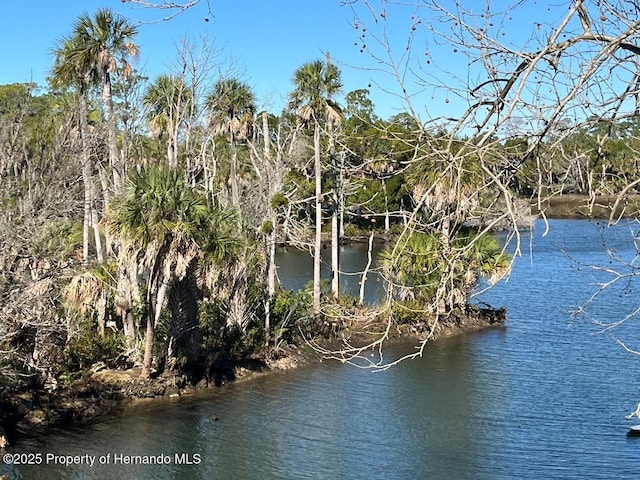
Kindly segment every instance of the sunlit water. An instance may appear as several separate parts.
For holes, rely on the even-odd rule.
[[[537,223],[532,240],[523,238],[522,253],[509,280],[481,296],[480,301],[508,307],[509,326],[431,343],[421,359],[405,362],[386,372],[374,373],[329,361],[290,372],[276,373],[243,383],[229,385],[201,396],[157,403],[95,424],[35,440],[27,440],[7,451],[92,456],[110,455],[107,465],[81,466],[0,467],[0,472],[16,478],[122,479],[135,478],[180,479],[272,479],[276,478],[363,479],[631,479],[640,476],[640,438],[625,437],[631,422],[624,418],[640,400],[640,358],[625,351],[614,339],[619,336],[631,348],[640,349],[639,328],[634,320],[604,334],[590,320],[609,322],[621,319],[640,303],[634,283],[606,292],[588,310],[591,317],[572,317],[570,312],[585,304],[598,283],[612,278],[588,265],[615,266],[605,254],[595,221],[552,221],[548,235],[542,238],[543,226]],[[633,260],[635,225],[626,225],[608,233],[605,243],[628,261]],[[115,455],[164,456],[164,466],[114,465]],[[409,345],[389,350],[389,359],[412,350]],[[199,465],[178,465],[188,459],[175,454],[199,460]]]

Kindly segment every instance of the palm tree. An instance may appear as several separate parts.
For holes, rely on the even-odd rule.
[[[112,233],[133,244],[142,252],[140,266],[145,275],[147,289],[146,298],[147,312],[143,376],[150,376],[155,332],[168,291],[172,285],[185,279],[192,270],[196,259],[219,262],[230,260],[236,256],[240,244],[239,231],[235,217],[232,212],[224,212],[214,207],[203,194],[192,189],[185,183],[183,174],[177,169],[162,165],[148,168],[130,176],[127,187],[122,194],[111,201],[109,212],[109,227]]]
[[[81,54],[82,46],[76,37],[64,37],[53,51],[54,57],[54,65],[52,70],[51,85],[55,88],[65,88],[70,86],[75,89],[78,107],[77,117],[78,125],[78,135],[80,140],[82,176],[84,186],[83,245],[83,264],[87,265],[89,257],[89,241],[94,195],[92,179],[94,169],[89,149],[89,143],[87,137],[89,132],[87,114],[87,94],[89,89],[96,81],[96,72],[89,58]]]
[[[316,210],[314,260],[313,301],[313,308],[316,315],[320,313],[320,262],[322,215],[322,170],[320,144],[321,124],[326,123],[330,125],[340,120],[340,107],[332,98],[341,89],[340,70],[329,62],[324,63],[320,59],[303,65],[295,71],[293,81],[295,89],[290,95],[289,107],[296,112],[300,120],[313,126],[314,138],[314,153]],[[338,276],[335,270],[332,275]]]
[[[449,311],[466,303],[468,296],[480,277],[486,277],[491,284],[503,276],[510,266],[510,258],[503,251],[496,236],[491,234],[480,235],[474,228],[458,233],[449,239],[449,245],[455,252],[454,262],[451,256],[443,256],[443,237],[435,233],[426,233],[415,231],[400,239],[394,248],[381,253],[381,257],[383,269],[396,295],[402,300],[414,300],[431,303],[434,299],[439,303],[438,308],[443,311]]]
[[[143,99],[143,103],[146,109],[146,116],[153,134],[160,139],[167,134],[167,159],[170,167],[177,167],[178,141],[179,129],[184,120],[186,114],[190,111],[194,96],[192,91],[179,76],[160,75],[147,87]]]
[[[249,136],[256,110],[255,97],[249,86],[235,78],[220,79],[215,85],[213,92],[208,96],[205,103],[210,113],[210,118],[209,122],[215,134],[227,136],[231,148],[230,174],[232,205],[237,207],[239,203],[239,196],[237,176],[237,150],[236,145],[238,140],[246,140]]]
[[[93,17],[86,13],[81,14],[74,24],[72,34],[77,50],[74,56],[78,57],[79,62],[92,65],[94,71],[93,75],[98,78],[102,88],[102,96],[106,107],[110,164],[113,170],[114,182],[114,188],[118,191],[121,187],[126,172],[124,159],[120,158],[117,143],[117,128],[113,105],[111,83],[111,74],[119,65],[127,76],[132,70],[128,59],[138,57],[138,46],[132,41],[137,34],[137,28],[131,24],[124,18],[114,13],[109,9],[99,9]]]

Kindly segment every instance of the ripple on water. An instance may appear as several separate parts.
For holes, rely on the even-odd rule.
[[[481,296],[480,300],[508,307],[509,327],[440,341],[428,345],[423,358],[405,362],[386,372],[373,373],[331,361],[226,387],[209,396],[182,400],[168,407],[142,409],[81,430],[63,432],[44,439],[26,441],[18,448],[69,454],[116,452],[135,454],[153,454],[184,451],[202,454],[203,462],[197,466],[120,469],[114,468],[22,469],[23,478],[121,479],[126,478],[235,478],[258,479],[285,478],[413,479],[417,478],[486,479],[591,479],[636,478],[640,460],[640,440],[625,437],[629,424],[623,417],[640,401],[640,388],[635,382],[640,373],[640,359],[623,351],[610,336],[596,335],[593,325],[584,319],[573,320],[569,312],[588,298],[598,277],[587,271],[571,268],[577,261],[562,250],[571,250],[583,262],[604,262],[598,233],[589,222],[553,221],[547,238],[534,231],[533,257],[518,262],[510,280]],[[596,317],[613,319],[634,306],[636,297],[608,296],[589,311]],[[624,228],[610,237],[619,250],[630,247]],[[412,350],[409,344],[388,349],[389,360]],[[637,325],[631,322],[616,332],[637,338]]]

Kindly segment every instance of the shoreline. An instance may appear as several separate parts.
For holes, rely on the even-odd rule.
[[[140,367],[124,370],[114,370],[104,369],[95,371],[85,378],[52,392],[39,390],[22,392],[2,402],[1,408],[3,416],[0,420],[0,440],[4,438],[6,446],[13,446],[22,439],[48,435],[60,429],[81,427],[121,412],[127,412],[150,405],[167,405],[181,398],[194,398],[214,391],[228,384],[247,381],[325,361],[323,356],[306,345],[290,345],[282,356],[272,359],[258,357],[234,362],[223,362],[215,368],[216,379],[209,382],[201,380],[195,384],[186,383],[184,374],[180,372],[166,372],[156,378],[144,379],[140,377]],[[438,323],[429,341],[505,326],[507,312],[503,309],[483,309],[468,305],[464,312],[451,312],[446,320]],[[414,324],[395,325],[395,330],[385,341],[386,345],[410,342],[421,342],[429,335],[430,325],[427,321]],[[340,331],[341,335],[359,344],[365,344],[376,335],[351,325]],[[322,344],[328,348],[340,339],[325,339]]]
[[[532,215],[540,216],[543,212],[546,217],[550,219],[609,219],[613,213],[613,218],[626,218],[637,216],[640,212],[640,195],[634,194],[626,194],[621,196],[617,194],[602,194],[593,196],[573,194],[563,194],[544,198],[540,204],[533,198],[529,199]]]
[[[231,382],[242,382],[274,373],[298,368],[307,364],[320,361],[323,356],[306,345],[288,345],[284,354],[276,359],[270,359],[260,354],[242,361],[226,361],[214,367],[215,378],[204,384],[202,380],[193,385],[188,382],[183,372],[169,372],[152,379],[141,379],[139,369],[119,370],[97,369],[83,378],[52,392],[41,390],[26,390],[0,399],[0,451],[6,444],[13,445],[18,439],[41,435],[45,435],[58,428],[75,427],[94,422],[117,412],[160,402],[170,402],[174,399],[213,391],[217,388]],[[566,194],[548,198],[543,205],[543,212],[547,218],[568,219],[609,218],[613,206],[617,205],[620,210],[617,214],[627,217],[637,213],[640,202],[640,195],[626,195],[620,201],[616,195],[602,195],[591,198],[581,195]],[[439,325],[430,341],[505,325],[506,313],[502,310],[492,309],[493,313],[500,312],[501,320],[491,322],[479,317],[474,320],[468,314]],[[429,322],[419,321],[409,324],[395,324],[391,336],[385,340],[386,345],[410,341],[419,343],[429,334]],[[340,330],[340,334],[357,344],[365,343],[374,337],[375,328],[370,328],[369,333],[352,325]],[[540,211],[536,212],[536,203],[529,199],[532,216],[540,215]],[[325,339],[322,344],[330,348],[330,341]],[[350,242],[359,242],[360,238],[349,238]],[[339,342],[339,338],[334,338],[333,347]]]

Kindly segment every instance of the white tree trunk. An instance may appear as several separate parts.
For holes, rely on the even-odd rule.
[[[98,264],[104,264],[104,257],[103,252],[101,235],[99,227],[99,218],[97,210],[94,208],[91,209],[92,226],[94,233],[94,239],[97,258]]]
[[[338,209],[335,205],[332,215],[332,228],[331,232],[332,236],[331,243],[332,273],[332,281],[331,288],[333,298],[339,298],[339,228]],[[334,194],[334,201],[337,201],[337,194]]]
[[[162,308],[165,300],[169,284],[169,279],[163,275],[162,280],[154,296],[152,292],[148,297],[152,300],[149,303],[150,312],[147,319],[147,323],[145,339],[145,348],[142,371],[142,376],[148,378],[151,373],[151,368],[153,360],[153,350],[155,339],[155,331],[162,312]],[[152,289],[155,282],[150,279],[150,284]]]
[[[276,233],[274,228],[272,233],[267,236],[267,245],[266,245],[268,257],[267,286],[267,297],[265,305],[265,335],[267,343],[269,342],[270,338],[271,320],[270,316],[271,312],[271,302],[275,294],[276,280],[276,265],[275,261],[276,245]]]
[[[385,232],[388,232],[390,228],[390,217],[388,205],[388,197],[386,183],[383,179],[382,182],[384,191],[385,213]]]
[[[85,267],[89,262],[89,246],[91,219],[92,197],[92,171],[93,171],[87,136],[88,132],[86,99],[84,91],[79,91],[79,107],[81,147],[81,165],[84,190],[83,209],[83,255],[82,262]]]
[[[85,172],[85,168],[83,164],[83,182],[85,185],[84,189],[83,216],[83,253],[82,262],[84,266],[87,266],[89,262],[89,245],[91,221],[91,205],[90,180],[91,175]],[[86,163],[84,160],[82,164]]]
[[[320,148],[320,127],[316,120],[314,131],[314,152],[315,156],[314,160],[315,170],[315,207],[316,211],[315,228],[314,261],[313,292],[313,311],[316,316],[320,315],[321,303],[321,273],[322,225],[322,178]]]
[[[371,233],[368,244],[368,254],[367,259],[368,257],[367,263],[363,272],[360,284],[359,301],[360,305],[364,305],[365,286],[367,278],[368,272],[370,268],[372,261],[372,248],[374,236],[374,232]]]
[[[117,127],[113,104],[110,73],[103,71],[103,100],[106,106],[109,155],[110,164],[113,172],[114,190],[117,192],[121,191],[124,182],[125,172],[124,163],[120,156],[117,143]]]
[[[108,205],[110,196],[109,193],[109,187],[106,175],[104,169],[100,166],[98,169],[99,177],[102,191],[103,201],[103,209],[102,214],[104,217],[106,206]],[[103,231],[105,239],[105,250],[107,258],[114,255],[113,243],[107,227]]]
[[[174,125],[170,120],[167,130],[168,135],[167,152],[167,157],[169,166],[173,168],[177,167],[178,163],[177,145],[178,139],[179,129],[178,125]]]
[[[232,204],[235,208],[239,206],[239,194],[237,172],[237,151],[235,137],[232,132],[230,145],[231,151],[230,176],[231,190],[231,196]]]
[[[268,217],[272,225],[272,230],[266,237],[267,245],[266,245],[268,261],[267,274],[267,298],[265,304],[265,333],[266,343],[270,341],[271,318],[271,302],[275,294],[276,266],[275,260],[277,231],[277,216],[271,204],[271,199],[275,193],[276,186],[273,178],[269,178],[269,210]],[[268,123],[268,115],[266,111],[262,113],[262,122],[264,150],[264,163],[270,165],[271,155],[271,150],[270,135]]]
[[[331,160],[331,166],[333,170],[333,189],[332,198],[333,206],[331,227],[331,265],[332,273],[331,290],[333,298],[337,299],[339,296],[339,275],[340,271],[339,258],[339,250],[340,236],[339,232],[340,224],[339,226],[340,193],[341,185],[338,179],[342,172],[337,172],[338,168],[336,164],[335,157],[333,131],[333,125],[329,122],[329,153]]]

